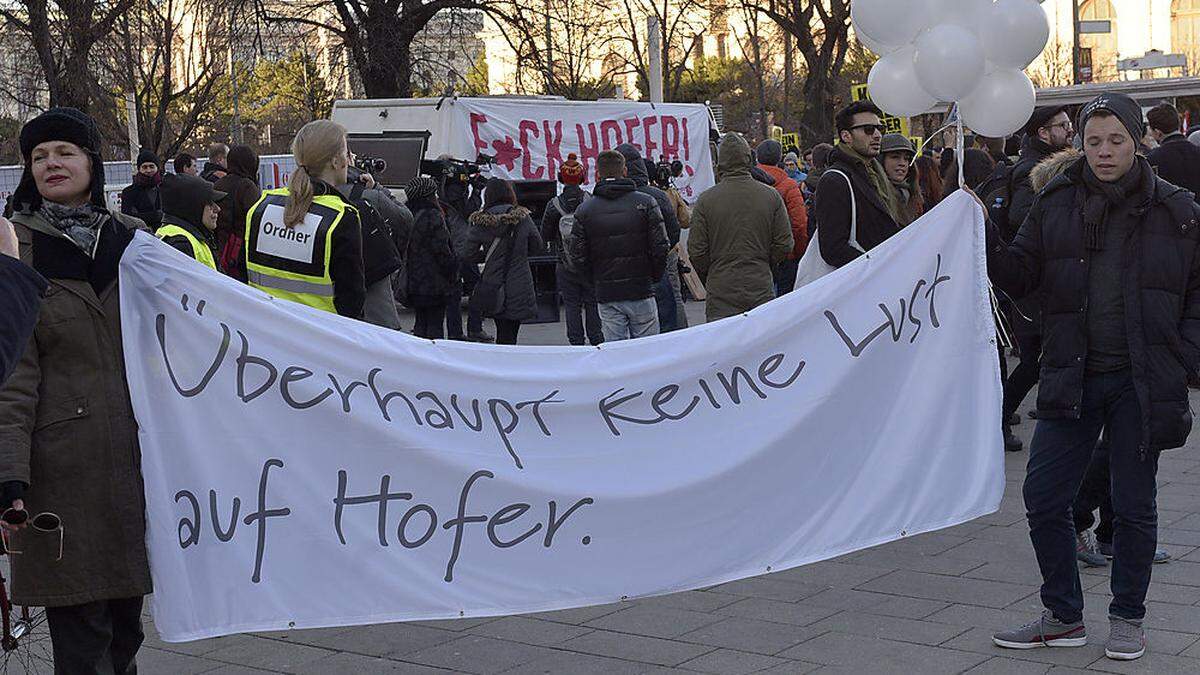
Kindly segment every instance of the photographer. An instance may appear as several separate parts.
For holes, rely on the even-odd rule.
[[[393,280],[403,263],[402,256],[406,247],[412,216],[408,209],[394,200],[389,191],[377,187],[372,175],[364,170],[369,168],[387,170],[383,160],[356,157],[352,154],[353,165],[347,171],[348,182],[338,188],[359,211],[362,224],[364,269],[367,292],[364,304],[364,321],[399,331],[401,327],[393,291]]]
[[[469,227],[467,219],[481,208],[481,191],[485,180],[478,171],[478,166],[456,161],[450,155],[441,155],[438,160],[438,194],[442,205],[454,250],[460,261],[460,268],[455,279],[455,290],[447,296],[446,313],[446,334],[449,339],[464,340],[462,312],[462,298],[465,290],[469,293],[481,277],[477,265],[466,260],[464,255]],[[483,343],[494,343],[496,338],[483,330],[483,318],[480,312],[468,308],[466,340]]]

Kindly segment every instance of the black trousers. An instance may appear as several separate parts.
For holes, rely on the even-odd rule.
[[[509,345],[516,345],[521,322],[498,318],[494,319],[496,327],[496,344]]]
[[[1003,403],[1003,412],[1006,419],[1012,416],[1039,380],[1041,350],[1042,346],[1040,333],[1019,334],[1016,338],[1021,360],[1004,382]]]
[[[101,601],[74,606],[47,608],[46,612],[52,643],[56,675],[137,675],[135,656],[144,640],[141,615],[144,597],[139,597]]]
[[[445,339],[444,324],[446,309],[445,304],[435,306],[419,307],[413,308],[416,320],[413,332],[414,336],[430,339]]]
[[[558,288],[563,301],[568,342],[576,347],[589,343],[594,346],[603,343],[603,337],[597,303],[591,285],[581,281],[577,275],[567,270],[560,261],[556,269]]]
[[[1095,451],[1072,507],[1072,512],[1076,533],[1083,533],[1097,523],[1094,513],[1099,508],[1100,518],[1095,533],[1096,541],[1112,544],[1114,519],[1110,487],[1111,482],[1110,469],[1110,451],[1103,439]]]

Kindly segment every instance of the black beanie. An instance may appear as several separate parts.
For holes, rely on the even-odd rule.
[[[1127,95],[1116,93],[1103,93],[1082,108],[1079,113],[1077,129],[1081,135],[1084,131],[1087,123],[1099,110],[1107,111],[1118,118],[1128,131],[1135,143],[1140,143],[1146,132],[1144,120],[1141,106],[1133,99]]]
[[[771,166],[781,166],[783,153],[781,143],[773,139],[768,139],[759,144],[756,149],[758,163]]]
[[[138,153],[136,165],[140,167],[142,164],[151,163],[155,164],[157,166],[161,166],[159,159],[155,153],[148,149],[143,149]]]
[[[1065,111],[1065,106],[1043,106],[1035,109],[1030,118],[1023,129],[1026,134],[1036,136],[1039,129],[1043,127],[1052,119],[1059,114]]]
[[[31,153],[38,145],[51,141],[63,141],[72,143],[83,149],[90,156],[92,164],[91,196],[93,205],[103,210],[107,210],[104,187],[104,168],[101,152],[102,141],[94,119],[78,109],[67,107],[57,107],[49,110],[28,122],[22,127],[19,137],[19,144],[25,166],[19,185],[10,199],[13,211],[31,211],[40,208],[42,199],[36,187],[31,168]]]
[[[437,190],[437,184],[432,178],[425,176],[417,176],[410,180],[405,189],[405,196],[407,201],[411,201],[426,198],[436,194]]]
[[[215,190],[213,184],[197,176],[171,174],[167,174],[159,187],[159,192],[162,212],[166,215],[181,219],[203,231],[203,211],[208,204],[220,202],[228,195],[224,192]]]

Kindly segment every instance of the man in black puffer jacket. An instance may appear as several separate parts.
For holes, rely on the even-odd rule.
[[[653,335],[659,332],[657,307],[654,297],[654,285],[663,278],[669,247],[661,210],[654,198],[640,193],[634,181],[627,178],[624,158],[619,152],[605,151],[597,158],[597,185],[593,192],[593,198],[585,201],[575,211],[576,220],[570,245],[570,254],[573,265],[579,274],[593,281],[605,341],[609,342]]]
[[[1140,105],[1124,95],[1104,93],[1080,111],[1085,156],[1044,187],[1012,244],[1005,245],[994,223],[988,234],[988,263],[992,281],[1017,299],[1039,288],[1044,289],[1044,327],[1037,428],[1030,451],[1024,494],[1032,541],[1042,576],[1041,598],[1047,612],[1028,625],[994,635],[994,642],[1002,647],[1081,646],[1086,642],[1071,506],[1094,450],[1109,453],[1115,525],[1110,614],[1111,634],[1105,650],[1110,658],[1126,660],[1141,657],[1146,643],[1142,623],[1157,537],[1156,479],[1159,451],[1183,446],[1192,427],[1187,380],[1200,366],[1200,214],[1190,193],[1158,178],[1147,161],[1135,154],[1144,130]],[[1096,448],[1102,430],[1108,443]]]

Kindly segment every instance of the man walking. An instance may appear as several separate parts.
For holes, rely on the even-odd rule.
[[[1158,142],[1159,146],[1149,153],[1148,160],[1159,176],[1168,182],[1192,192],[1196,200],[1200,204],[1200,148],[1189,142],[1181,132],[1181,121],[1177,109],[1169,103],[1161,103],[1150,110],[1146,116],[1151,136]]]
[[[793,251],[794,242],[786,205],[774,188],[756,181],[751,175],[752,153],[746,140],[736,133],[729,133],[721,140],[718,156],[719,183],[701,194],[693,211],[688,244],[688,250],[692,265],[707,289],[706,316],[710,322],[746,312],[773,299],[775,295],[773,269]]]
[[[828,265],[839,268],[882,243],[899,231],[900,200],[879,160],[883,128],[880,109],[869,101],[857,101],[838,112],[834,120],[840,140],[830,154],[829,167],[820,179],[815,197],[815,220],[819,223],[818,240],[821,256]],[[850,237],[852,223],[856,231],[854,244]]]
[[[1012,244],[1006,245],[994,223],[988,234],[988,266],[993,283],[1017,298],[1044,287],[1044,344],[1036,428],[1023,491],[1031,537],[1042,576],[1043,614],[1028,624],[993,635],[994,643],[1005,648],[1078,647],[1087,643],[1071,506],[1094,451],[1109,453],[1113,507],[1115,513],[1109,635],[1105,652],[1110,659],[1139,659],[1146,647],[1142,624],[1157,538],[1156,477],[1159,451],[1183,446],[1192,428],[1186,379],[1200,367],[1200,211],[1189,193],[1157,177],[1148,162],[1136,154],[1144,130],[1140,105],[1125,95],[1105,93],[1084,107],[1079,116],[1085,156],[1044,187]],[[1102,431],[1108,442],[1096,448]]]
[[[609,342],[655,335],[660,331],[653,286],[663,278],[669,248],[661,210],[653,197],[639,192],[634,181],[627,177],[625,157],[617,151],[604,151],[597,158],[596,170],[598,183],[591,199],[586,200],[576,209],[572,240],[568,242],[571,262],[579,275],[592,280],[602,326],[604,341]]]

